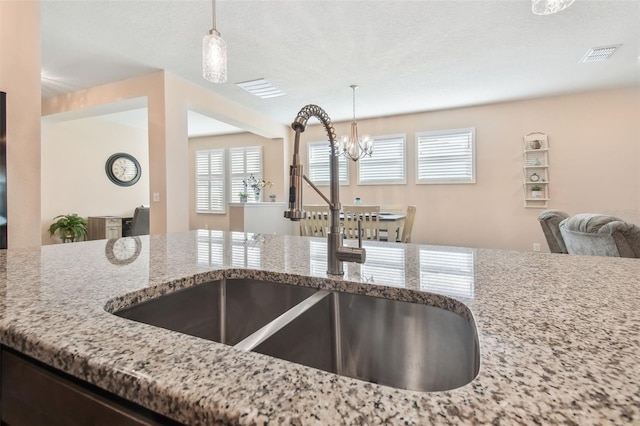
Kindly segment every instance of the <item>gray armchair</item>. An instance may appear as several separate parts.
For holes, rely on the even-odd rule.
[[[547,210],[538,215],[538,220],[541,226],[551,253],[568,253],[564,240],[559,227],[560,222],[569,217],[567,213],[557,210]]]
[[[635,258],[640,258],[640,227],[623,221],[615,217],[597,214],[586,213],[576,215],[562,221],[559,226],[569,254],[573,254]]]

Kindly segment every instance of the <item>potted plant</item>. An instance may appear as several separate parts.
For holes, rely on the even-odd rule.
[[[543,191],[544,191],[543,187],[539,186],[535,185],[537,186],[533,186],[530,188],[531,192],[531,197],[534,198],[543,198]]]
[[[248,196],[246,192],[239,192],[240,202],[247,202]]]
[[[60,215],[54,218],[54,222],[48,230],[52,238],[57,231],[59,238],[64,242],[76,242],[87,238],[87,229],[88,223],[86,219],[81,217],[74,213],[75,214]]]
[[[253,189],[256,202],[259,202],[262,189],[266,186],[270,187],[274,184],[270,181],[267,181],[263,179],[260,179],[251,174],[247,180],[243,180],[243,184],[245,188],[249,187],[249,186]]]

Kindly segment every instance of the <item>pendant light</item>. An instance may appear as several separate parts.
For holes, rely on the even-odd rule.
[[[539,15],[547,15],[555,13],[563,10],[567,8],[573,4],[575,0],[532,0],[532,13]]]
[[[359,138],[356,119],[355,108],[355,92],[358,87],[357,85],[351,85],[353,92],[353,120],[351,124],[350,136],[345,135],[341,137],[339,145],[342,155],[354,161],[356,161],[365,156],[371,156],[373,149],[373,140],[369,135],[365,135]]]
[[[215,0],[212,0],[212,9],[213,27],[209,32],[209,34],[204,37],[202,46],[203,50],[203,75],[205,79],[214,83],[225,83],[227,80],[227,53],[225,41],[221,38],[220,34],[216,29],[216,13]]]

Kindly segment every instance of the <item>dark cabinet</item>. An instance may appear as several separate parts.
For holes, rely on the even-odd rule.
[[[1,357],[1,398],[2,402],[0,406],[2,423],[10,426],[35,425],[39,426],[72,425],[175,425],[180,424],[142,407],[41,364],[12,350],[3,347]]]

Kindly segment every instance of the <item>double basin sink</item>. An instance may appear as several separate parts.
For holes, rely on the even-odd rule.
[[[118,316],[259,353],[345,376],[402,389],[418,391],[444,391],[462,386],[472,381],[479,371],[479,351],[477,333],[473,322],[453,312],[437,307],[370,296],[331,291],[250,279],[224,279],[194,286],[142,302],[113,313]]]

